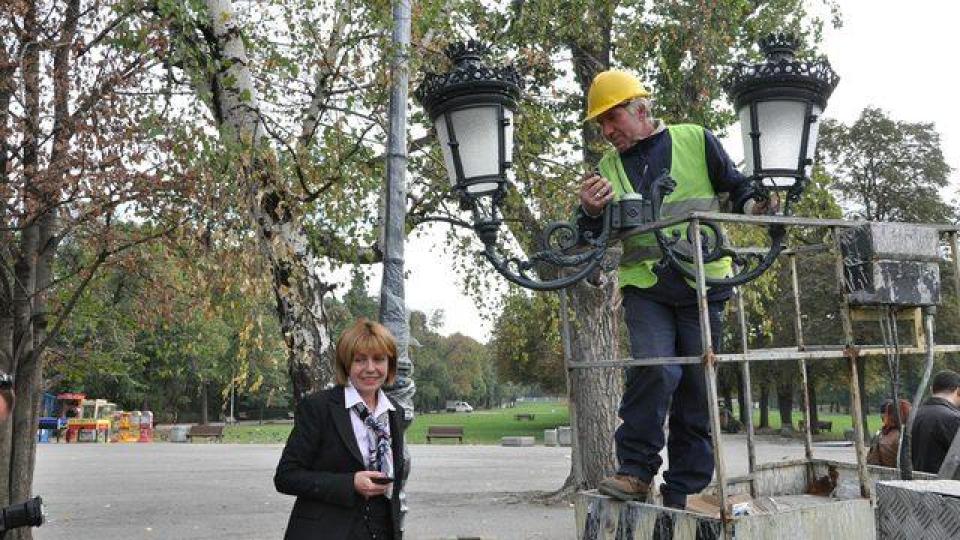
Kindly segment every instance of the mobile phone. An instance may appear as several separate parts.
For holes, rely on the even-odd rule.
[[[378,484],[384,485],[392,483],[395,480],[391,477],[371,477],[370,479],[373,483]]]

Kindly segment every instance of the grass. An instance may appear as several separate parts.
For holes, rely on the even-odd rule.
[[[543,443],[543,429],[552,429],[562,425],[569,425],[569,414],[566,402],[532,403],[518,404],[515,408],[484,410],[477,410],[471,413],[440,413],[418,414],[406,434],[406,441],[411,444],[425,444],[427,428],[433,425],[464,426],[464,444],[499,444],[502,436],[534,436],[538,443]],[[286,424],[242,425],[227,426],[224,431],[224,443],[285,443],[293,424]],[[513,416],[520,413],[533,414],[536,419],[518,421]],[[435,440],[432,444],[450,444],[451,440]]]
[[[464,444],[499,444],[502,436],[533,436],[537,442],[543,444],[543,430],[569,425],[569,414],[566,402],[529,403],[518,403],[515,408],[484,410],[477,410],[471,413],[440,413],[418,414],[405,436],[409,444],[426,444],[426,433],[429,426],[462,426],[464,430]],[[224,443],[285,443],[293,424],[283,424],[245,425],[228,426],[224,432]],[[852,428],[852,420],[848,414],[836,414],[820,413],[820,420],[832,422],[832,432],[818,435],[818,439],[842,439],[844,431]],[[881,423],[880,414],[868,415],[868,438],[880,428]],[[772,409],[769,416],[770,428],[778,430],[781,426],[779,413]],[[536,415],[533,421],[515,419],[514,415],[523,413]],[[436,440],[431,444],[457,444],[456,440]],[[802,418],[796,411],[793,417],[795,426]],[[754,424],[759,420],[755,411]]]
[[[538,443],[543,443],[543,430],[569,425],[569,414],[566,402],[520,403],[515,408],[483,410],[477,410],[471,413],[435,413],[418,415],[406,434],[406,441],[411,444],[419,444],[426,443],[426,434],[428,426],[464,426],[464,444],[499,444],[502,436],[534,436]],[[534,420],[516,420],[514,415],[523,413],[534,415]],[[450,440],[435,440],[432,444],[451,444]],[[452,443],[457,444],[455,438]]]
[[[289,434],[292,429],[292,423],[285,423],[281,424],[245,425],[237,425],[227,426],[224,430],[223,443],[257,443],[261,444],[278,443],[285,443]]]
[[[852,429],[852,419],[849,414],[833,413],[825,413],[821,412],[817,418],[822,422],[832,422],[832,430],[828,433],[821,431],[819,435],[826,439],[842,439],[845,430]],[[868,437],[880,429],[882,422],[880,414],[872,414],[867,416],[867,425],[866,429]],[[781,426],[780,416],[776,409],[771,409],[769,416],[770,429],[779,429]],[[793,416],[794,428],[802,420],[802,416],[799,412],[795,411]],[[755,427],[758,423],[759,415],[758,411],[754,411],[753,420]]]

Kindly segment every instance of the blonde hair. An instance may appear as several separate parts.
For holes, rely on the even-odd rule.
[[[374,355],[383,355],[388,357],[388,371],[386,384],[392,384],[395,380],[397,369],[397,350],[394,336],[386,327],[379,323],[361,317],[349,328],[342,333],[338,340],[333,365],[337,383],[341,385],[346,385],[349,379],[350,368],[357,353],[362,352]]]

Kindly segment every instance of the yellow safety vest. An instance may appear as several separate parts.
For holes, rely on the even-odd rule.
[[[690,124],[667,126],[671,139],[671,167],[670,174],[677,184],[675,190],[662,201],[660,212],[661,219],[686,215],[692,211],[719,211],[720,204],[709,177],[706,161],[705,135],[702,127]],[[656,284],[658,278],[652,268],[663,255],[652,232],[627,237],[623,242],[623,252],[619,269],[619,282],[621,287],[630,286],[648,288]],[[625,171],[619,153],[614,149],[610,149],[599,162],[599,173],[614,186],[615,200],[619,201],[624,195],[636,193]],[[704,265],[707,277],[718,279],[730,276],[732,272],[732,262],[729,256]],[[693,253],[686,239],[687,222],[661,230],[670,237],[677,230],[684,240],[677,244],[679,249],[687,248],[687,254]],[[691,287],[696,285],[690,280],[686,280]],[[693,265],[688,265],[692,271]]]

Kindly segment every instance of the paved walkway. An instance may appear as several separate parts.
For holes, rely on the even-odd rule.
[[[35,493],[44,497],[50,521],[35,531],[37,540],[157,538],[161,539],[280,539],[294,499],[274,492],[272,476],[282,445],[182,444],[160,443],[154,444],[41,444],[38,450]],[[527,492],[556,490],[562,483],[570,468],[569,448],[516,448],[439,444],[413,446],[414,471],[408,487],[411,510],[407,523],[406,540],[469,537],[508,539],[576,539],[573,508],[567,505],[549,506],[528,503]],[[757,445],[760,462],[803,457],[803,446],[793,441],[770,438]],[[726,436],[726,459],[732,474],[743,474],[747,470],[745,440],[743,436]],[[816,448],[816,458],[854,461],[852,447]]]

